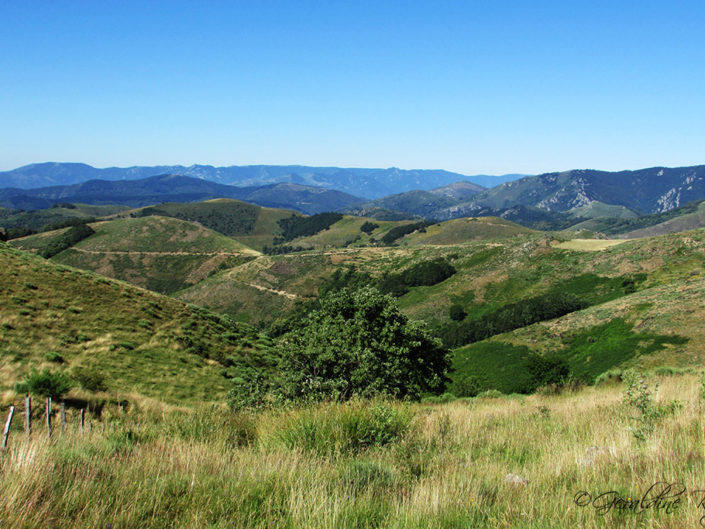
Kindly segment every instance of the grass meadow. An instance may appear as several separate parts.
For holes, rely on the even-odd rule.
[[[623,527],[696,528],[705,514],[700,489],[705,489],[705,440],[700,378],[693,373],[651,379],[650,388],[658,381],[656,402],[665,410],[644,442],[637,440],[631,430],[637,410],[624,403],[624,384],[616,382],[555,394],[465,399],[441,404],[366,402],[334,403],[235,414],[223,408],[181,409],[151,401],[139,402],[125,410],[105,408],[101,420],[93,416],[93,428],[81,434],[71,420],[65,433],[56,425],[51,442],[46,437],[46,427],[38,419],[29,441],[22,430],[22,413],[16,414],[7,449],[0,456],[0,526],[19,528],[365,528],[586,528]],[[646,493],[656,482],[681,483],[686,491],[676,496],[676,487],[658,497],[663,485]],[[580,504],[606,492],[614,493],[587,505],[578,505],[574,499],[579,492]]]

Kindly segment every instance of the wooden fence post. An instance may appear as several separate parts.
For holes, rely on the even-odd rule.
[[[28,395],[26,395],[25,400],[25,430],[28,437],[30,436],[31,432],[31,397]]]
[[[11,424],[14,413],[15,408],[14,406],[10,406],[8,417],[4,427],[2,445],[2,449],[6,449]]]
[[[46,405],[46,421],[48,434],[48,438],[51,439],[51,398],[47,396]]]
[[[60,413],[61,427],[62,433],[65,432],[66,426],[66,409],[65,402],[62,401],[61,404],[60,408],[61,412]]]

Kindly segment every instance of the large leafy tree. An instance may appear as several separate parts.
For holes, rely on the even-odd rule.
[[[450,363],[448,351],[441,346],[440,341],[432,337],[421,323],[410,321],[398,309],[393,298],[372,287],[365,287],[357,290],[344,289],[330,293],[321,299],[320,308],[309,313],[297,328],[285,335],[279,345],[282,391],[287,398],[302,398],[346,400],[354,396],[386,395],[391,397],[417,399],[425,392],[443,391]]]

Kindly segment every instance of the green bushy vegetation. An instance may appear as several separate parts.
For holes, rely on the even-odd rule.
[[[42,249],[38,254],[47,259],[48,259],[71,247],[77,243],[93,235],[95,232],[91,227],[83,223],[78,223],[80,224],[74,225],[53,241]]]
[[[368,235],[372,233],[373,231],[379,227],[379,224],[374,223],[369,221],[364,222],[360,227],[360,231],[361,231],[368,234]]]
[[[16,393],[26,393],[45,398],[49,398],[56,400],[62,397],[71,389],[72,385],[70,378],[62,371],[52,371],[45,369],[40,372],[33,368],[27,376],[20,382],[16,384],[15,389]]]
[[[524,345],[515,345],[502,341],[481,341],[454,351],[450,391],[457,395],[468,394],[460,387],[471,379],[480,389],[496,389],[506,393],[529,393],[544,385],[557,384],[571,379],[589,384],[602,383],[609,379],[621,380],[621,371],[610,371],[638,356],[642,357],[659,351],[669,344],[683,344],[688,340],[678,335],[660,335],[653,333],[635,332],[630,324],[619,317],[602,324],[586,328],[562,338],[563,347],[548,354],[534,350]]]
[[[418,399],[424,393],[442,391],[446,381],[446,374],[449,364],[448,354],[421,324],[410,321],[400,313],[391,297],[382,295],[371,286],[354,290],[332,291],[321,299],[319,308],[308,313],[287,333],[280,337],[275,349],[276,369],[266,373],[271,364],[239,373],[229,397],[231,407],[237,409],[273,401],[312,401],[327,400],[344,401],[357,397],[384,397]]]
[[[343,215],[339,213],[326,212],[304,217],[296,215],[292,215],[287,218],[280,219],[278,223],[282,230],[282,235],[275,240],[275,244],[279,244],[290,241],[299,237],[305,237],[314,235],[329,228],[334,224],[342,219]]]
[[[508,304],[478,319],[466,319],[457,323],[448,323],[444,326],[439,331],[445,345],[449,347],[458,347],[471,343],[483,340],[492,336],[530,325],[537,322],[552,319],[585,308],[588,304],[573,295],[556,292],[549,293]]]
[[[382,237],[381,241],[385,244],[389,245],[401,238],[416,231],[422,231],[432,224],[426,221],[418,221],[420,222],[411,223],[398,226],[392,228]]]
[[[247,235],[253,232],[258,215],[261,208],[255,205],[235,200],[215,200],[196,203],[166,203],[143,208],[135,214],[140,217],[151,216],[165,216],[191,222],[195,222],[212,230],[228,236]]]
[[[81,217],[79,218],[70,218],[59,221],[46,224],[41,227],[39,231],[42,232],[52,231],[68,227],[71,227],[83,225],[97,221],[94,217]]]

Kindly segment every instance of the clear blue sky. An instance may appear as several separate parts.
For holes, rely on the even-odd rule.
[[[628,169],[705,163],[705,1],[426,1],[422,2],[255,0],[247,2],[30,1],[0,0],[0,170],[40,161],[82,161],[99,167],[162,164],[291,164],[450,169],[468,174],[517,172],[532,173],[573,168]]]

